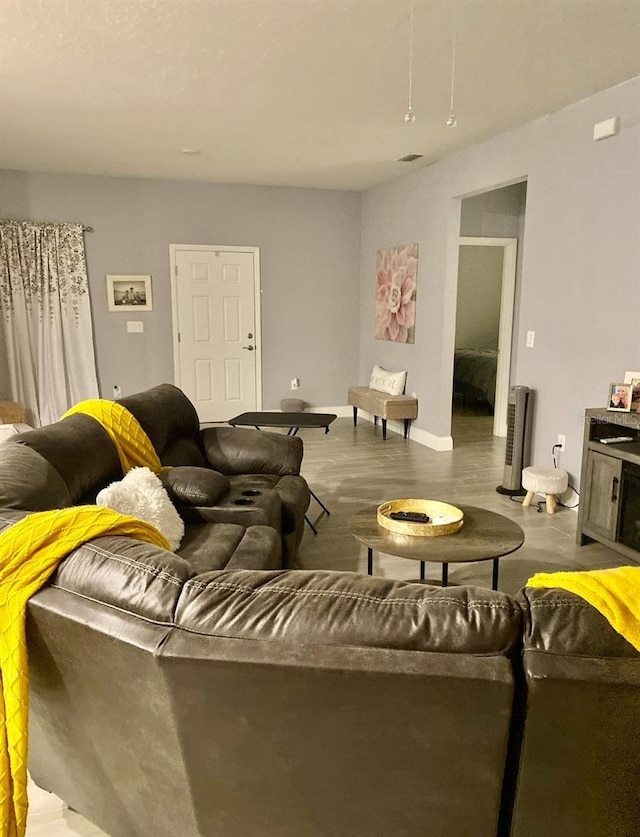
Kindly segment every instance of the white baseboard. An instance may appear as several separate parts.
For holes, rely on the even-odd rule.
[[[409,438],[416,442],[439,452],[453,450],[453,440],[451,436],[438,436],[427,431],[414,427],[412,423],[409,430]],[[311,409],[310,412],[331,412],[335,413],[339,416],[352,416],[352,407],[332,407]],[[387,420],[387,432],[391,431],[404,437],[404,421]],[[374,423],[374,417],[364,411],[358,410],[358,419],[363,418],[371,423]]]
[[[353,415],[352,407],[347,405],[348,406],[338,406],[316,407],[307,407],[304,412],[315,413],[333,413],[340,417],[349,417]]]
[[[410,429],[410,438],[418,443],[435,450],[441,452],[453,450],[453,440],[452,436],[438,436],[427,431],[417,428]]]

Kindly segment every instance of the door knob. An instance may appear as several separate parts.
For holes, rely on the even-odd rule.
[[[250,351],[254,351],[254,347],[255,346],[252,345],[243,347],[242,348],[247,350]]]

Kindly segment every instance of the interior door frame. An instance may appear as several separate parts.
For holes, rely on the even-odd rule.
[[[254,258],[254,273],[255,353],[256,411],[262,411],[263,395],[262,380],[261,295],[260,248],[245,246],[181,244],[170,244],[170,272],[173,348],[174,374],[174,381],[176,386],[180,387],[179,338],[177,302],[177,253],[182,250],[196,251],[253,253]]]
[[[503,264],[498,345],[498,358],[496,376],[496,388],[494,410],[493,435],[503,437],[507,436],[507,415],[511,361],[517,263],[517,254],[518,238],[469,237],[459,236],[459,245],[503,247]]]

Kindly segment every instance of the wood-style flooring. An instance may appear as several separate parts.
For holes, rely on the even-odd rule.
[[[349,535],[348,520],[358,509],[390,499],[420,497],[483,507],[503,514],[520,524],[525,532],[525,544],[516,552],[500,560],[500,589],[510,594],[516,593],[533,573],[544,571],[596,569],[626,564],[621,555],[595,543],[580,548],[575,542],[577,513],[561,506],[553,516],[533,505],[528,509],[495,490],[503,481],[504,440],[491,436],[492,417],[470,409],[453,417],[454,451],[438,453],[390,431],[383,442],[381,428],[360,417],[355,429],[351,418],[337,418],[326,435],[322,430],[300,431],[305,447],[303,473],[314,491],[332,513],[327,517],[313,499],[308,513],[318,530],[316,537],[306,525],[298,562],[299,569],[330,569],[366,573],[366,548]],[[58,798],[31,785],[27,837],[94,837],[105,834],[82,817],[67,808]],[[450,565],[450,583],[491,586],[491,561],[472,564]],[[375,574],[398,579],[416,579],[416,562],[375,554]],[[440,566],[428,564],[428,577],[439,577]],[[536,465],[552,467],[550,451],[548,461],[536,461]],[[567,502],[576,503],[575,495]]]

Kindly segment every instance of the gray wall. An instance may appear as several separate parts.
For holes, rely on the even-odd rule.
[[[363,233],[362,238],[360,376],[364,381],[374,362],[391,369],[408,369],[407,391],[416,391],[421,403],[416,429],[447,439],[450,435],[451,374],[455,327],[455,306],[461,199],[527,179],[526,213],[515,378],[536,391],[533,459],[536,464],[551,466],[551,448],[560,432],[567,436],[567,450],[561,461],[574,478],[579,474],[584,408],[603,404],[608,384],[640,365],[640,192],[640,82],[637,78],[517,129],[501,135],[384,186],[368,191],[363,198]],[[419,243],[416,343],[409,347],[373,340],[375,251],[381,247],[415,242]],[[622,118],[621,135],[599,142],[592,141],[593,123],[618,115]],[[526,331],[536,331],[535,349],[524,348]]]
[[[278,408],[281,397],[291,397],[290,380],[297,376],[302,384],[296,395],[316,406],[344,405],[347,387],[357,379],[360,221],[360,194],[347,192],[29,173],[0,171],[0,217],[41,221],[78,221],[95,229],[85,237],[101,395],[110,399],[114,383],[121,386],[123,395],[174,379],[169,270],[169,243],[260,246],[262,294],[263,407]],[[144,321],[144,334],[126,333],[127,313],[108,313],[105,274],[152,274],[154,312],[136,312],[135,317]]]
[[[301,379],[300,396],[319,406],[344,404],[347,385],[368,382],[374,363],[391,370],[408,369],[407,392],[416,391],[421,403],[415,430],[445,443],[449,439],[459,234],[507,235],[489,227],[485,210],[482,230],[460,224],[463,200],[527,180],[519,312],[515,336],[518,352],[511,378],[536,390],[534,463],[549,466],[551,447],[560,432],[568,438],[562,463],[576,479],[579,468],[584,407],[603,405],[608,384],[640,366],[640,192],[640,79],[636,79],[494,138],[360,196],[354,193],[0,172],[0,216],[14,218],[80,221],[96,228],[87,238],[100,380],[106,397],[117,382],[126,393],[172,377],[168,243],[231,244],[261,246],[263,292],[264,407],[276,407],[295,375]],[[374,340],[375,253],[379,248],[419,243],[416,343],[404,345]],[[154,280],[154,312],[135,315],[145,319],[145,335],[126,335],[123,315],[106,313],[105,273],[152,273]],[[622,117],[621,135],[596,143],[592,140],[593,123],[618,115]],[[536,330],[536,348],[523,348],[527,330]]]

